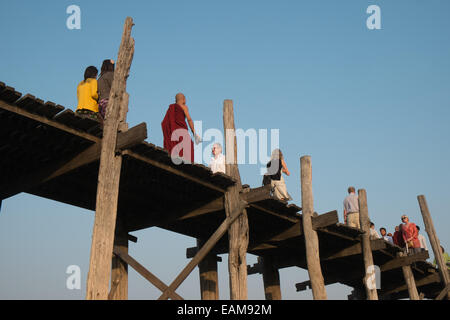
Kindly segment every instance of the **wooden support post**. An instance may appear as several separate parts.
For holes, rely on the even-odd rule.
[[[368,300],[378,300],[378,296],[376,287],[372,280],[375,276],[375,270],[372,253],[371,247],[370,234],[370,223],[368,211],[366,191],[363,189],[358,190],[358,195],[360,214],[360,224],[361,228],[364,232],[361,236],[362,253],[363,253],[365,272],[365,278],[363,279],[364,285],[366,289],[366,295]]]
[[[279,274],[279,270],[275,267],[272,259],[268,256],[258,257],[258,261],[262,266],[262,273],[264,286],[265,296],[266,300],[281,300],[280,279]]]
[[[444,286],[447,286],[450,282],[450,277],[448,272],[448,268],[444,260],[439,239],[437,236],[428,206],[424,195],[418,195],[418,200],[420,208],[422,214],[425,227],[438,267],[439,273]],[[446,298],[450,300],[450,293],[449,291]]]
[[[120,110],[126,107],[126,82],[129,72],[134,52],[134,40],[131,36],[133,21],[129,16],[125,22],[121,44],[119,50],[117,63],[109,99],[103,134],[98,181],[96,203],[96,210],[92,240],[89,270],[87,282],[87,291],[86,298],[90,300],[97,299],[107,300],[108,296],[108,291],[112,262],[112,258],[117,211],[120,175],[122,156],[115,153],[119,124],[124,122],[125,113]]]
[[[230,284],[230,300],[246,300],[248,295],[247,288],[247,271],[246,256],[249,239],[249,230],[247,214],[245,208],[242,213],[235,222],[231,224],[228,234],[229,236],[229,260],[228,264],[229,268]],[[242,187],[237,161],[237,144],[235,130],[233,104],[232,100],[225,100],[223,107],[223,119],[225,135],[226,139],[225,143],[226,155],[226,173],[237,181],[235,185],[230,187],[225,194],[225,210],[227,217],[239,206],[240,198],[239,192],[241,191]]]
[[[324,280],[321,269],[319,253],[319,243],[317,233],[313,228],[312,223],[312,218],[314,214],[312,183],[312,175],[311,156],[304,156],[300,158],[301,168],[301,187],[302,209],[302,218],[303,232],[305,240],[307,265],[314,299],[317,300],[327,300],[327,294],[325,288]]]
[[[203,300],[219,300],[218,275],[217,255],[210,252],[198,265],[199,269],[200,282],[201,298]],[[197,243],[198,251],[204,245],[204,241],[197,239]]]
[[[416,285],[413,273],[410,265],[406,265],[408,266],[402,266],[402,270],[405,281],[407,286],[410,299],[411,300],[420,300],[418,291]],[[401,256],[399,257],[405,256],[405,253],[399,251],[398,256]]]
[[[114,255],[112,259],[111,286],[111,288],[109,296],[109,300],[128,300],[128,264],[124,261],[118,257]],[[128,254],[128,234],[122,220],[117,218],[115,233],[114,246],[120,248],[121,251]]]

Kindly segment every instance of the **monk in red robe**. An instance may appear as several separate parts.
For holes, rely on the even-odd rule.
[[[175,104],[170,105],[161,124],[163,133],[164,143],[164,148],[168,151],[171,156],[173,161],[178,164],[181,163],[177,158],[178,157],[183,159],[185,163],[194,163],[194,148],[185,119],[186,119],[197,143],[197,145],[200,139],[195,132],[194,125],[189,113],[184,94],[178,93],[175,98],[176,100]]]

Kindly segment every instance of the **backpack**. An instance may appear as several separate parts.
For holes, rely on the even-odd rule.
[[[271,177],[268,175],[266,173],[263,177],[263,181],[262,182],[263,186],[270,184],[271,184]]]

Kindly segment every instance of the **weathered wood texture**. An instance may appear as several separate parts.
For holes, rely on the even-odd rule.
[[[262,274],[264,287],[265,295],[266,300],[281,300],[281,296],[280,281],[279,271],[274,265],[272,260],[268,255],[263,257],[259,257],[258,259],[262,266]]]
[[[199,268],[200,288],[202,300],[218,300],[219,298],[218,276],[217,255],[210,253],[205,256],[198,266]],[[204,245],[204,241],[197,239],[197,246],[199,250]]]
[[[300,158],[301,168],[301,187],[302,209],[302,218],[303,232],[305,239],[306,255],[308,271],[311,283],[313,296],[315,300],[327,300],[327,294],[325,289],[325,285],[320,263],[319,250],[319,245],[317,233],[313,228],[312,221],[314,211],[312,185],[312,175],[311,156],[304,156]]]
[[[121,165],[122,161],[122,156],[115,153],[119,124],[124,122],[125,113],[120,110],[128,107],[124,105],[128,102],[126,98],[126,83],[134,53],[134,40],[131,36],[133,21],[129,16],[125,22],[123,34],[109,100],[104,127],[99,170],[96,205],[96,210],[91,248],[90,263],[87,284],[87,299],[107,299],[110,274],[111,270],[111,257],[113,250],[114,235],[116,219]]]
[[[402,270],[406,285],[407,285],[410,300],[420,300],[418,291],[416,285],[413,273],[410,265],[405,265],[407,266],[402,266]],[[397,255],[401,257],[405,256],[405,254],[401,252]]]
[[[115,255],[114,255],[112,259],[111,286],[111,288],[109,296],[109,300],[128,300],[128,264],[124,261]],[[115,234],[114,246],[118,247],[123,252],[128,253],[128,234],[126,230],[125,226],[121,220],[117,218]]]
[[[447,285],[440,293],[436,298],[435,300],[443,300],[447,295],[450,290],[450,284],[447,284]]]
[[[424,195],[418,195],[418,200],[424,223],[425,227],[436,261],[443,284],[446,286],[450,283],[450,277],[448,273],[448,269],[443,258],[440,242],[435,230],[433,222],[429,210],[426,199]],[[446,298],[450,300],[450,293],[449,291]]]
[[[368,300],[378,300],[378,296],[376,288],[371,280],[375,278],[375,271],[371,247],[370,234],[370,224],[367,201],[367,197],[366,192],[363,188],[358,191],[358,197],[360,213],[360,222],[361,228],[364,232],[361,237],[361,242],[363,253],[365,272],[364,285],[366,289],[366,295]]]
[[[242,213],[236,221],[231,225],[228,233],[229,237],[229,258],[230,300],[246,300],[248,295],[247,282],[247,271],[246,256],[249,240],[249,230],[247,212],[244,208]],[[223,117],[224,129],[226,140],[225,144],[226,154],[226,173],[237,181],[236,185],[229,188],[225,195],[225,212],[228,217],[239,206],[240,198],[239,194],[242,187],[241,180],[237,163],[237,144],[235,130],[233,104],[232,100],[225,100],[223,107]]]

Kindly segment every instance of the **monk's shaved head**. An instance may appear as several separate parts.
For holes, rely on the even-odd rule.
[[[185,99],[185,97],[183,93],[177,93],[175,98],[176,102],[183,102],[183,99]]]

